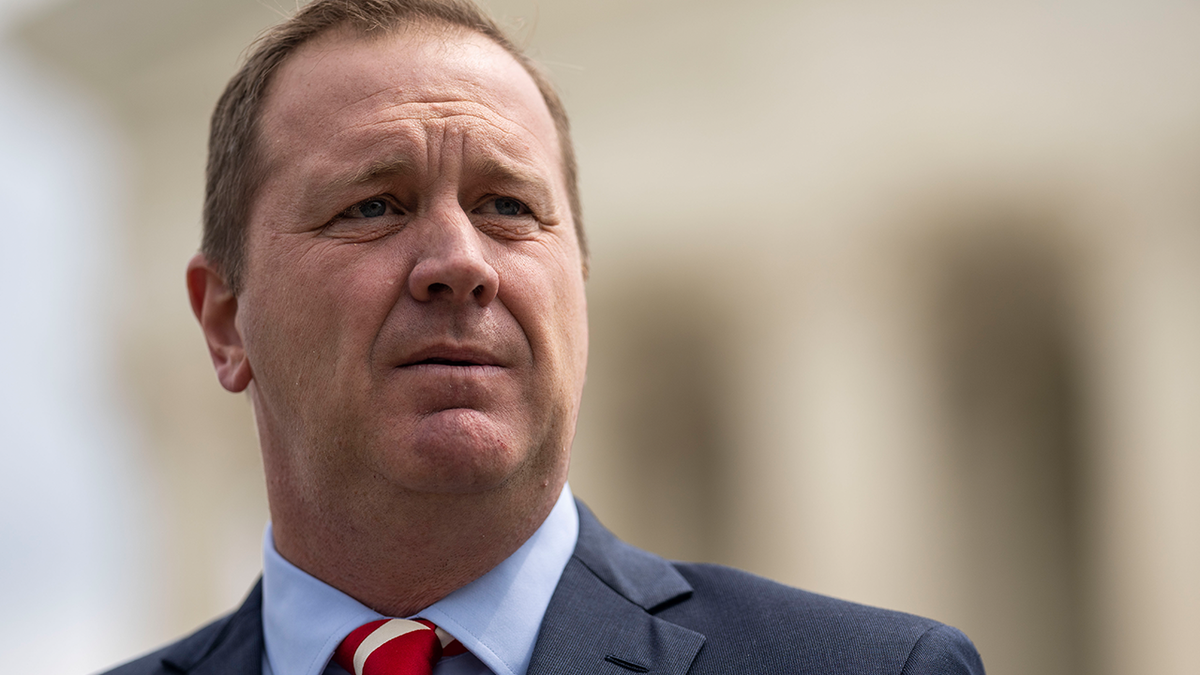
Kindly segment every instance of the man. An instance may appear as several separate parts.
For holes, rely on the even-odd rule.
[[[251,397],[264,459],[272,521],[264,546],[264,578],[236,613],[113,673],[220,673],[281,675],[435,673],[983,673],[976,652],[962,633],[932,621],[823,598],[720,567],[670,563],[617,541],[571,496],[565,481],[586,366],[585,250],[566,115],[548,82],[475,7],[458,0],[316,0],[267,36],[229,86],[213,117],[203,248],[188,266],[187,287],[222,386]]]

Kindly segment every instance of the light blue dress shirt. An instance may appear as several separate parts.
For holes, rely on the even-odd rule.
[[[564,486],[560,497],[542,525],[515,553],[484,575],[415,615],[432,621],[458,639],[469,653],[441,660],[433,675],[525,675],[543,617],[564,569],[575,548],[579,527],[578,514],[569,486]],[[329,661],[341,640],[359,625],[385,617],[287,562],[275,549],[269,524],[264,539],[263,602],[262,610],[265,645],[263,675],[340,675],[346,671]]]

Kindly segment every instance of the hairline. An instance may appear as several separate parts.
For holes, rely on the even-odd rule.
[[[248,241],[251,213],[272,168],[272,161],[264,145],[264,117],[276,86],[277,75],[305,46],[342,31],[349,40],[379,40],[413,31],[442,34],[446,36],[476,34],[492,42],[513,58],[535,85],[546,111],[550,116],[557,142],[559,170],[568,192],[568,209],[578,242],[583,274],[588,275],[589,257],[579,198],[577,172],[566,113],[552,83],[535,62],[511,44],[503,33],[493,36],[481,27],[473,27],[440,16],[418,15],[405,20],[398,20],[388,24],[381,22],[368,26],[359,25],[350,17],[346,17],[306,36],[285,50],[278,60],[268,66],[260,80],[261,92],[251,106],[245,159],[239,166],[246,172],[238,186],[240,212],[232,215],[238,222],[233,233],[235,240],[222,247],[210,240],[209,231],[213,229],[208,212],[207,195],[202,252],[217,269],[235,295],[242,289],[248,269]],[[260,44],[271,39],[270,31],[259,38]],[[234,78],[243,74],[245,65]]]
[[[252,135],[252,151],[260,162],[256,191],[247,201],[246,207],[251,211],[259,189],[270,180],[272,172],[281,160],[263,147],[269,110],[273,99],[279,96],[278,76],[295,59],[314,49],[336,49],[339,44],[382,41],[392,37],[416,38],[431,37],[440,40],[444,46],[457,38],[481,37],[498,47],[518,65],[538,90],[538,98],[551,125],[559,172],[565,170],[562,144],[554,118],[537,82],[519,59],[489,36],[471,28],[441,20],[422,17],[415,20],[379,30],[365,29],[353,25],[348,22],[332,25],[296,46],[276,67],[272,72],[261,100]],[[331,185],[358,185],[381,173],[393,173],[404,164],[411,169],[411,161],[401,154],[372,162],[348,174],[336,176]]]

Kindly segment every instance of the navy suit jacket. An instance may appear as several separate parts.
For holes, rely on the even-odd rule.
[[[733,569],[707,564],[673,563],[619,541],[581,503],[579,541],[547,609],[527,675],[625,675],[629,673],[704,674],[781,673],[815,675],[984,675],[983,665],[973,645],[962,632],[931,620],[846,602],[794,589]],[[263,648],[260,582],[237,611],[160,650],[111,671],[108,675],[261,675]]]

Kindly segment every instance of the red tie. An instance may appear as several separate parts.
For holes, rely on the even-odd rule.
[[[340,666],[353,675],[429,675],[440,658],[465,653],[465,649],[458,641],[427,620],[381,619],[363,625],[352,632],[344,639],[335,652],[334,659]]]

